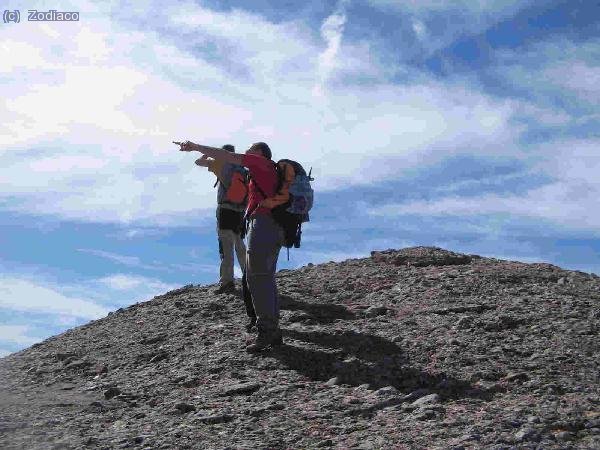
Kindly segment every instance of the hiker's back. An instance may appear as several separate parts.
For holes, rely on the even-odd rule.
[[[235,164],[225,163],[222,169],[217,196],[217,204],[222,208],[242,212],[246,207],[248,196],[248,171],[243,167]]]

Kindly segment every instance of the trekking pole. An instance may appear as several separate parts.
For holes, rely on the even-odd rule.
[[[300,248],[301,240],[301,233],[302,235],[301,226],[301,222],[298,226],[297,233],[297,238],[295,242],[294,243],[294,247],[296,248]]]

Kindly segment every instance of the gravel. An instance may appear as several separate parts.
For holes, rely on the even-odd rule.
[[[239,294],[212,294],[213,286],[187,286],[114,312],[0,360],[0,449],[153,448],[225,449],[302,448],[391,448],[600,449],[600,278],[596,275],[566,270],[547,264],[528,264],[461,254],[433,247],[416,247],[371,253],[371,257],[277,272],[285,345],[257,355],[246,354],[245,310]]]

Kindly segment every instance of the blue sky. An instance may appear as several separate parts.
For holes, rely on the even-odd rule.
[[[280,256],[279,269],[368,255],[371,250],[431,244],[456,251],[528,262],[549,262],[569,269],[600,273],[600,213],[598,209],[600,161],[600,7],[592,1],[467,0],[191,1],[165,6],[157,1],[114,1],[94,2],[4,2],[4,9],[22,11],[21,23],[0,23],[0,292],[0,357],[117,309],[189,283],[215,283],[218,275],[218,252],[215,231],[213,175],[193,164],[194,156],[178,152],[170,141],[188,139],[215,147],[231,142],[241,151],[256,140],[269,142],[276,158],[290,157],[313,169],[316,204],[304,232],[302,248]],[[79,23],[26,22],[26,9],[80,11]]]

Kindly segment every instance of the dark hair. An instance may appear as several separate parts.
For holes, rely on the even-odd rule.
[[[235,148],[234,146],[230,144],[225,144],[227,145],[223,145],[222,149],[230,152],[235,153]]]
[[[252,145],[252,148],[260,150],[264,157],[270,159],[272,158],[272,154],[271,150],[267,144],[263,142],[259,142]]]

